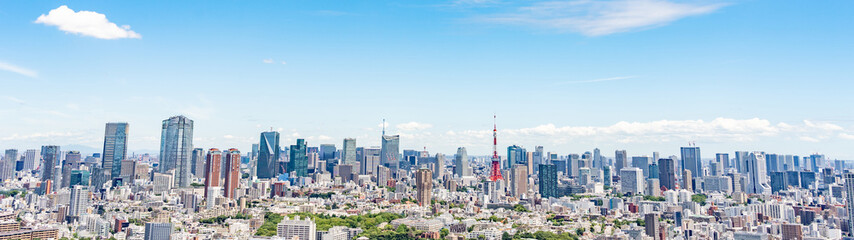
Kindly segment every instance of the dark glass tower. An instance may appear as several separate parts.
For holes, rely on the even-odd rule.
[[[306,144],[304,139],[297,139],[296,145],[291,145],[290,149],[290,160],[287,171],[293,173],[293,177],[306,177],[307,173],[308,159],[306,155]]]
[[[260,179],[266,179],[275,178],[278,172],[279,167],[278,164],[278,160],[280,156],[279,133],[271,131],[272,132],[262,132],[260,138],[259,153],[257,159],[257,177]]]
[[[127,140],[129,127],[127,123],[106,123],[105,134],[103,150],[102,163],[103,174],[102,179],[106,180],[110,180],[114,177],[119,177],[121,173],[121,161],[127,159]]]
[[[549,164],[539,164],[539,179],[540,183],[539,188],[540,193],[543,198],[555,197],[559,197],[557,190],[557,169],[555,165]]]

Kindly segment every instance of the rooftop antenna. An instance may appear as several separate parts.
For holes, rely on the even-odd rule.
[[[385,128],[386,128],[385,118],[383,118],[382,127],[382,135],[385,136],[386,134]]]

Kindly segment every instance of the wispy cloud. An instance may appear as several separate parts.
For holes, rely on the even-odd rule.
[[[18,104],[20,104],[22,105],[26,103],[25,101],[15,97],[11,96],[2,96],[8,100]]]
[[[433,127],[432,126],[432,124],[423,123],[415,122],[407,122],[409,123],[404,123],[395,125],[396,128],[403,131],[418,131]]]
[[[619,77],[616,77],[604,78],[588,80],[572,81],[558,82],[557,85],[570,84],[584,83],[603,82],[608,81],[623,80],[637,78],[637,76],[623,76]]]
[[[51,26],[56,26],[62,31],[69,33],[78,34],[103,39],[142,38],[141,35],[131,30],[129,25],[122,25],[121,27],[116,24],[109,21],[104,14],[91,11],[80,11],[76,12],[65,5],[52,10],[46,15],[43,14],[36,19],[35,23],[39,23]]]
[[[0,62],[0,70],[6,71],[22,75],[33,78],[37,78],[39,74],[35,71],[29,69],[4,62]]]
[[[262,61],[264,62],[262,63],[271,64],[275,61],[273,59],[269,58],[267,59],[263,59]]]
[[[538,2],[528,6],[520,7],[509,13],[484,16],[475,19],[482,21],[503,24],[532,26],[558,30],[564,32],[574,32],[589,36],[599,36],[663,26],[683,18],[711,13],[727,5],[720,3],[679,2],[664,0],[620,0],[608,1],[576,0],[574,1],[556,1]]]

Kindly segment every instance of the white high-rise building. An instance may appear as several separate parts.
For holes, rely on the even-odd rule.
[[[630,168],[625,168],[621,169],[620,173],[621,181],[621,193],[632,193],[633,195],[642,194],[644,180],[643,176],[643,172],[640,168],[632,167]]]
[[[40,166],[40,162],[41,156],[40,151],[37,149],[29,149],[25,151],[25,156],[23,170],[26,171],[30,171],[35,169],[39,167]]]
[[[754,152],[749,155],[746,161],[745,168],[748,177],[747,182],[746,193],[751,194],[762,194],[771,195],[771,189],[767,182],[765,154],[761,152]]]
[[[455,167],[454,174],[460,177],[471,176],[472,172],[471,168],[469,165],[468,159],[467,152],[465,147],[459,147],[456,154],[454,163]]]
[[[71,190],[70,202],[69,207],[68,216],[72,216],[77,217],[81,216],[87,208],[89,203],[89,194],[88,187],[85,186],[75,185]]]
[[[285,239],[312,240],[316,240],[316,224],[310,219],[305,219],[301,220],[299,216],[295,216],[294,219],[284,218],[277,226],[277,236]]]

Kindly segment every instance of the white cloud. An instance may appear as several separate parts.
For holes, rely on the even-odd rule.
[[[65,5],[52,10],[46,15],[39,16],[35,22],[51,26],[55,26],[64,32],[89,36],[101,39],[141,38],[141,35],[131,30],[129,25],[124,25],[120,26],[109,21],[104,14],[91,11],[80,11],[76,12]]]
[[[288,63],[284,61],[282,61],[282,62],[280,63],[284,65]]]
[[[269,58],[267,59],[263,59],[262,61],[264,62],[262,63],[271,64],[275,61],[273,59]]]
[[[711,13],[725,6],[725,4],[674,2],[666,0],[625,0],[603,1],[577,0],[575,1],[552,1],[535,3],[529,6],[518,8],[512,13],[487,16],[479,19],[483,21],[505,24],[534,26],[579,33],[589,36],[599,36],[661,26],[686,17]]]
[[[803,136],[799,137],[800,140],[810,142],[819,142],[819,140],[815,138],[806,136]]]
[[[19,99],[15,97],[9,96],[5,96],[3,97],[10,101],[20,104],[24,104],[27,103],[23,100]]]
[[[410,122],[406,123],[400,124],[395,125],[396,128],[400,130],[407,131],[417,131],[426,129],[432,127],[432,125],[430,124],[414,122]]]
[[[37,78],[39,74],[35,71],[25,68],[11,64],[3,62],[0,62],[0,70],[6,71],[22,75],[33,78]]]
[[[854,134],[842,133],[841,132],[838,136],[841,138],[850,140],[854,140]]]

